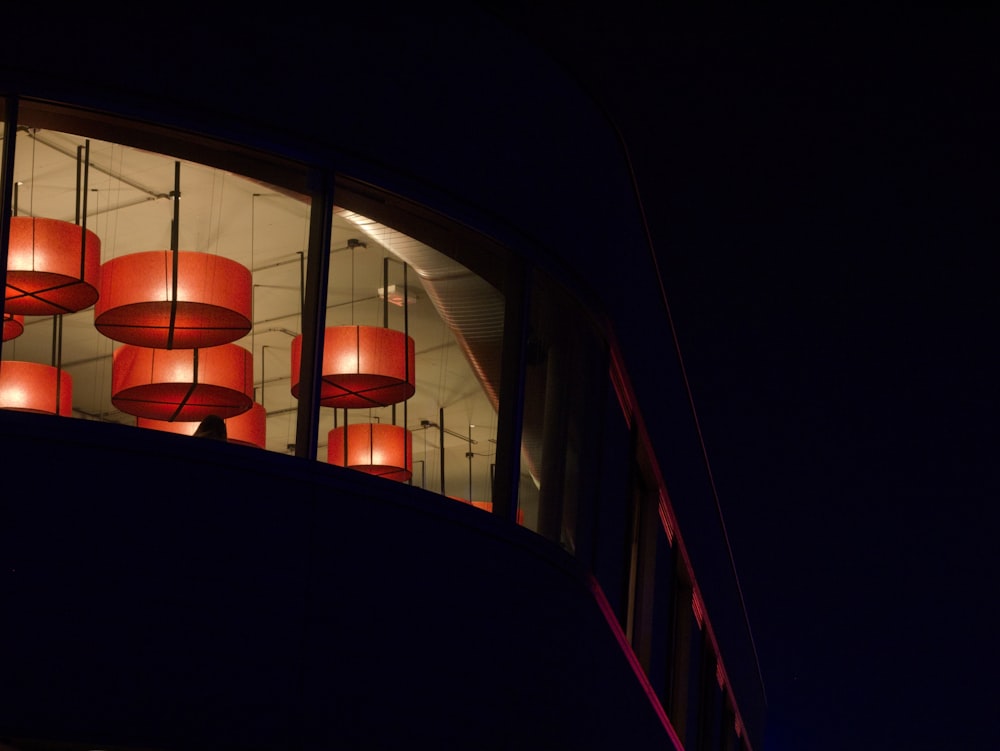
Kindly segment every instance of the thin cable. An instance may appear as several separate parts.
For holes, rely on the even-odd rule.
[[[348,245],[351,251],[351,326],[355,325],[355,300],[356,294],[355,290],[356,282],[356,268],[355,263],[357,245],[353,244],[349,239]]]
[[[743,614],[745,625],[753,652],[764,703],[767,704],[763,675],[743,592],[716,485],[684,361],[665,286],[655,250],[655,245],[628,145],[616,121],[607,109],[569,65],[560,65],[577,84],[609,124],[622,151],[654,270],[662,301],[667,317],[674,346],[678,359],[689,407],[691,411],[718,518],[723,535]]]
[[[740,602],[748,635],[754,655],[758,676],[765,705],[767,701],[763,675],[743,592],[717,489],[695,403],[674,322],[665,286],[655,250],[655,246],[649,226],[644,205],[628,147],[623,136],[613,118],[601,108],[612,127],[623,152],[636,201],[661,297],[667,317],[689,405],[695,425],[699,445],[724,539]]]

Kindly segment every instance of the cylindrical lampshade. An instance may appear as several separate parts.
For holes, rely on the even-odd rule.
[[[392,405],[410,398],[415,393],[415,351],[413,339],[402,332],[387,328],[361,325],[330,326],[325,330],[320,401],[321,406],[350,409]],[[300,334],[291,343],[291,394],[298,399],[302,341]]]
[[[332,429],[328,435],[328,463],[403,482],[408,481],[412,475],[412,433],[403,427],[387,424],[374,424],[358,423]]]
[[[5,312],[26,315],[58,315],[83,310],[96,302],[99,293],[101,243],[97,235],[79,225],[55,219],[15,216],[11,220],[7,267]]]
[[[171,421],[200,421],[211,413],[226,419],[244,413],[253,406],[252,354],[234,343],[215,347],[196,349],[170,350],[124,345],[114,350],[112,364],[112,402],[116,408],[138,417]]]
[[[95,327],[104,335],[114,340],[143,347],[174,349],[217,346],[235,341],[248,333],[252,325],[251,315],[252,279],[250,270],[235,261],[215,255],[192,251],[177,251],[177,291],[173,290],[174,250],[157,250],[130,254],[106,261],[101,268],[100,298],[95,308]]]
[[[0,408],[13,410],[54,414],[69,416],[72,411],[72,379],[68,372],[52,366],[31,362],[5,360],[0,363]]]
[[[8,313],[3,313],[3,329],[2,340],[7,341],[17,337],[23,333],[24,327],[24,316]]]
[[[255,402],[248,411],[225,420],[228,442],[262,448],[266,448],[266,414],[263,406]],[[137,421],[137,427],[152,429],[184,435],[192,436],[200,424],[200,421],[169,421],[144,418],[140,417]]]

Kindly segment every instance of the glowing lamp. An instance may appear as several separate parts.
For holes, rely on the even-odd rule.
[[[5,313],[25,315],[57,315],[80,311],[94,304],[99,295],[101,243],[97,235],[79,225],[55,219],[15,216],[11,218],[6,283]]]
[[[3,329],[2,340],[7,341],[15,338],[23,333],[24,327],[24,317],[17,314],[3,313]]]
[[[361,408],[386,406],[404,401],[415,393],[415,351],[413,339],[402,332],[382,327],[355,325],[327,327],[324,336],[320,406],[340,408]],[[291,394],[298,399],[302,338],[300,334],[291,343]]]
[[[409,430],[396,425],[359,423],[332,429],[328,435],[328,463],[389,479],[405,482],[412,477],[412,435]]]
[[[114,350],[112,362],[112,402],[116,408],[137,417],[171,421],[200,421],[210,414],[216,414],[225,419],[239,415],[249,410],[253,404],[252,354],[234,343],[200,349],[169,350],[124,345]]]
[[[250,269],[234,261],[215,255],[192,251],[155,250],[130,254],[107,261],[101,268],[100,298],[95,308],[94,325],[101,333],[114,340],[138,346],[167,349],[185,349],[216,346],[233,342],[248,333],[252,327],[251,310],[252,285]],[[177,260],[176,292],[174,282],[174,264]]]
[[[260,448],[266,448],[266,414],[263,406],[255,402],[248,411],[225,420],[228,442]],[[137,421],[137,427],[152,429],[189,436],[193,435],[201,421],[167,421],[139,417]]]
[[[68,416],[72,413],[72,380],[69,372],[47,365],[31,362],[5,360],[0,363],[0,408],[20,411],[53,414]]]

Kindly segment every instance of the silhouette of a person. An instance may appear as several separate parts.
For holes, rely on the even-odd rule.
[[[192,436],[206,438],[224,441],[228,441],[227,429],[224,420],[216,415],[212,414],[205,417],[201,422]]]

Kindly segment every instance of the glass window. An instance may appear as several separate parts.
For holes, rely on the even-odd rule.
[[[308,280],[311,209],[308,170],[186,135],[37,103],[21,104],[13,173],[13,224],[29,248],[26,276],[8,275],[7,308],[42,299],[48,286],[81,288],[76,300],[27,309],[20,334],[4,343],[3,361],[26,362],[59,374],[51,381],[67,401],[62,415],[192,435],[207,412],[221,414],[230,440],[280,453],[296,454],[302,338]],[[362,192],[345,178],[332,213],[323,337],[325,354],[316,440],[316,459],[403,482],[488,510],[492,507],[506,298],[501,289],[507,253],[494,244],[367,186]],[[58,279],[37,266],[44,231],[78,238],[66,243],[73,268]],[[94,261],[100,276],[92,280],[84,272]]]
[[[669,536],[665,525],[657,524],[656,529],[654,586],[655,590],[652,617],[649,667],[647,671],[651,684],[664,707],[670,706],[668,694],[671,663],[670,649],[673,636],[673,619],[675,570],[678,564],[678,553]]]
[[[518,496],[526,525],[572,552],[577,547],[578,515],[582,506],[593,504],[596,491],[595,483],[586,481],[602,452],[605,414],[604,407],[608,386],[608,356],[603,340],[598,336],[586,310],[563,289],[536,271],[530,286],[527,340],[525,344],[523,426],[521,458],[521,481]]]
[[[409,484],[488,510],[492,509],[505,298],[499,288],[440,250],[384,221],[338,204],[333,214],[327,299],[318,445],[320,460]],[[336,194],[349,207],[355,194],[346,188]]]
[[[28,249],[24,268],[9,265],[6,312],[23,316],[23,326],[3,344],[3,362],[30,364],[53,376],[30,381],[52,385],[42,406],[15,404],[0,395],[0,407],[55,412],[74,417],[191,435],[209,413],[223,417],[229,441],[299,456],[301,358],[310,268],[315,176],[308,168],[187,134],[36,102],[21,102],[15,138],[10,248]],[[513,318],[525,321],[522,413],[516,518],[573,553],[592,524],[598,488],[585,480],[601,453],[609,385],[607,348],[582,305],[537,270],[528,274],[530,294],[524,294],[508,252],[496,243],[404,199],[340,176],[332,197],[323,311],[310,320],[322,320],[323,361],[315,440],[316,459],[402,482],[487,510],[494,506],[494,487],[509,487],[508,476],[497,486],[501,377],[504,372],[505,323],[513,319],[507,305],[528,305]],[[44,237],[57,238],[71,258],[69,270],[38,267]],[[12,378],[20,365],[6,365],[3,371]]]
[[[63,415],[191,435],[208,412],[223,416],[230,441],[286,453],[294,443],[295,420],[273,349],[300,325],[300,293],[310,215],[310,199],[297,190],[302,176],[296,173],[283,187],[185,156],[212,157],[213,152],[194,139],[169,138],[43,107],[22,104],[16,138],[6,306],[24,313],[23,332],[5,342],[3,353],[6,376],[15,377],[19,362],[57,372],[52,382],[70,395]],[[230,159],[249,166],[254,160],[230,151]],[[10,403],[5,408],[49,409]],[[108,135],[122,136],[127,142],[102,138]],[[277,174],[268,165],[259,172]]]

